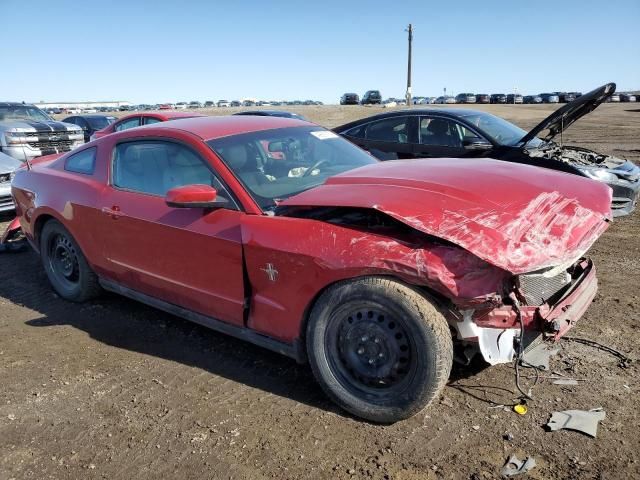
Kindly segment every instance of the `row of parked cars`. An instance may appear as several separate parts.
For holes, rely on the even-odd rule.
[[[106,113],[134,111],[176,110],[224,107],[243,107],[266,106],[274,106],[323,105],[323,102],[315,100],[272,101],[250,100],[234,100],[230,101],[222,99],[216,102],[212,101],[199,102],[199,101],[154,104],[127,105],[113,106],[77,107],[50,107],[43,109],[46,113],[51,115],[68,114],[83,114]]]
[[[462,93],[454,97],[450,96],[432,97],[414,97],[413,104],[445,104],[450,103],[471,104],[475,103],[486,104],[530,104],[553,103],[567,103],[571,102],[583,94],[580,92],[553,92],[551,93],[543,93],[535,95],[503,94],[499,93],[493,94],[484,94]],[[615,93],[608,98],[606,102],[636,102],[636,95],[632,93],[623,92],[621,93]]]
[[[209,100],[202,103],[194,101],[188,103],[184,102],[179,102],[175,104],[168,103],[156,105],[153,109],[159,109],[163,110],[168,109],[189,109],[222,107],[238,107],[271,106],[294,105],[323,105],[323,102],[314,100],[272,101],[245,99],[247,100],[234,100],[230,101],[225,99],[221,99],[216,102]]]
[[[503,104],[544,103],[567,103],[582,95],[578,92],[560,94],[552,93],[544,93],[537,95],[505,94],[500,93],[488,94],[461,93],[455,96],[425,97],[413,97],[413,104]]]
[[[414,96],[411,101],[414,105],[427,104],[531,104],[554,103],[568,103],[581,96],[582,92],[554,92],[550,93],[543,93],[535,95],[505,94],[500,93],[488,94],[461,93],[455,96],[426,97]],[[379,91],[373,90],[366,92],[361,101],[356,93],[344,93],[340,100],[340,105],[373,104],[404,104],[406,99],[394,98],[382,99]],[[606,102],[636,102],[638,97],[633,93],[627,92],[615,93],[608,98]]]
[[[456,351],[481,355],[490,365],[522,360],[526,337],[557,340],[574,327],[598,292],[594,264],[584,255],[608,226],[612,214],[633,211],[640,187],[640,169],[629,161],[554,142],[554,137],[614,94],[615,84],[606,84],[561,107],[528,132],[496,116],[469,109],[406,109],[372,116],[328,130],[284,112],[262,110],[231,116],[205,116],[195,112],[134,113],[95,133],[94,140],[67,153],[41,158],[14,174],[12,189],[22,232],[40,254],[44,270],[56,294],[69,301],[87,302],[106,289],[305,362],[328,395],[345,410],[371,421],[390,423],[412,416],[438,396],[446,384]],[[38,113],[0,105],[0,113],[8,111],[15,123],[3,132],[11,151],[44,137],[45,127],[58,136],[75,136],[80,127],[43,118],[40,126],[29,117]]]

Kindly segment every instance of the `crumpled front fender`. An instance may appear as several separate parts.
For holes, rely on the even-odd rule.
[[[4,244],[9,241],[17,237],[21,232],[21,227],[18,216],[10,222],[10,223],[5,230],[0,238],[0,244]]]

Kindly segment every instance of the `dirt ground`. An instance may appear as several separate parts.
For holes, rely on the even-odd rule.
[[[112,294],[85,305],[70,304],[53,295],[35,253],[0,254],[0,479],[165,479],[362,478],[411,480],[418,479],[497,479],[508,455],[533,456],[537,462],[528,479],[640,479],[640,427],[638,366],[620,367],[615,357],[594,348],[564,340],[560,354],[552,360],[551,369],[580,380],[578,386],[561,386],[542,378],[534,388],[528,414],[520,416],[507,408],[491,408],[496,404],[512,404],[517,397],[511,365],[487,368],[479,361],[468,367],[456,367],[441,398],[415,417],[388,427],[366,423],[341,412],[323,394],[307,366]],[[639,213],[616,221],[590,251],[599,271],[600,293],[572,335],[600,341],[638,359],[640,260],[640,232]],[[606,104],[571,127],[564,140],[640,162],[640,106]],[[570,431],[546,432],[544,426],[554,410],[604,408],[607,413],[595,439]],[[291,108],[328,127],[376,112],[377,108],[324,106]],[[545,116],[553,106],[480,106],[528,128]]]

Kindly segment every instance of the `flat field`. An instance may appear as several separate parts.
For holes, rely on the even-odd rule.
[[[552,361],[550,369],[579,380],[578,386],[562,386],[542,377],[535,386],[527,415],[520,416],[507,408],[490,408],[494,403],[511,404],[517,397],[511,365],[487,368],[479,361],[468,367],[456,366],[441,398],[414,418],[391,426],[372,425],[346,415],[324,396],[307,366],[126,299],[110,294],[85,305],[69,304],[53,294],[35,253],[0,254],[0,479],[253,479],[272,478],[295,479],[500,479],[500,469],[509,455],[533,456],[537,464],[529,479],[640,479],[640,385],[637,364],[621,369],[616,358],[592,347],[566,341],[560,342],[561,352]],[[590,251],[599,273],[600,289],[595,301],[572,334],[609,345],[637,360],[640,330],[640,214],[616,220]],[[565,142],[640,161],[640,104],[605,104],[572,126],[565,134]],[[604,408],[607,412],[595,439],[570,431],[546,432],[544,426],[554,410]],[[354,106],[323,106],[315,107],[285,107],[329,128],[383,109]],[[472,107],[496,113],[527,129],[553,111],[553,106],[491,105]],[[213,115],[236,111],[232,109],[200,110]]]

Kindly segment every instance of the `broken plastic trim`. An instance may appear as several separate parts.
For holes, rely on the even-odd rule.
[[[558,412],[553,412],[551,417],[546,426],[552,431],[564,429],[572,430],[580,432],[595,438],[597,435],[598,423],[606,418],[606,412],[601,408],[596,408],[588,411],[578,410],[569,410]]]

